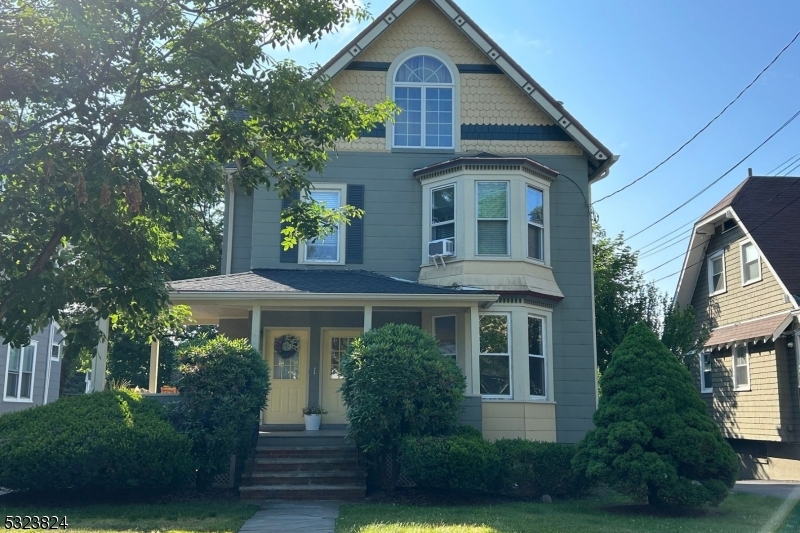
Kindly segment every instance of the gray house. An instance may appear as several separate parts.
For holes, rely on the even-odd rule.
[[[676,301],[683,306],[692,304],[697,316],[697,328],[706,323],[711,329],[710,337],[694,362],[695,379],[712,415],[740,457],[742,477],[761,479],[800,479],[800,407],[798,349],[800,342],[800,268],[800,238],[794,228],[798,221],[797,201],[800,197],[800,178],[750,176],[699,219],[695,225],[677,290]]]
[[[340,428],[347,422],[340,394],[339,359],[350,341],[364,331],[390,322],[415,324],[435,334],[444,354],[454,358],[467,376],[468,398],[463,420],[481,428],[487,439],[514,437],[574,443],[591,427],[597,400],[591,240],[591,184],[605,176],[616,158],[450,0],[398,0],[322,68],[339,95],[350,95],[371,105],[392,97],[403,110],[396,120],[336,148],[323,175],[313,176],[312,198],[334,208],[346,204],[365,209],[366,216],[322,239],[282,250],[280,212],[285,205],[275,192],[258,189],[250,196],[234,186],[227,195],[223,275],[173,283],[172,303],[190,305],[198,323],[217,324],[226,335],[248,338],[264,355],[272,370],[272,388],[262,423],[275,428],[301,427],[303,406],[321,404],[329,413],[322,418],[323,428]]]
[[[0,415],[51,402],[58,398],[61,367],[61,355],[63,338],[56,323],[52,321],[49,326],[32,335],[31,341],[26,347],[13,348],[0,337],[0,376],[3,380],[0,386]]]

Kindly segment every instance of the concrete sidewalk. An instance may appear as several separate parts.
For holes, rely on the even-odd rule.
[[[338,516],[340,503],[331,501],[292,502],[288,501],[269,501],[261,504],[262,510],[258,512],[242,526],[239,533],[334,533],[335,521]]]
[[[738,492],[777,497],[784,499],[800,500],[800,481],[780,481],[758,480],[742,480],[737,481],[733,491]]]

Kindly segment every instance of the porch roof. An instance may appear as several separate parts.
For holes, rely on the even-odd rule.
[[[713,330],[707,342],[705,343],[705,347],[712,350],[725,348],[734,345],[752,342],[775,340],[793,321],[793,313],[789,311],[778,314],[719,327]]]
[[[170,295],[177,300],[216,297],[227,299],[245,298],[250,299],[294,298],[303,299],[310,297],[372,300],[384,298],[463,300],[478,302],[495,302],[499,296],[480,289],[460,287],[456,288],[428,285],[383,275],[363,270],[303,269],[255,269],[248,272],[176,281],[171,283]]]

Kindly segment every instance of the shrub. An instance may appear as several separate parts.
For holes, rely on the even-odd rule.
[[[38,491],[86,490],[101,493],[157,492],[171,489],[186,481],[191,469],[190,442],[174,430],[166,420],[164,410],[158,403],[129,391],[108,391],[63,398],[50,404],[0,416],[0,486],[11,489]]]
[[[183,401],[171,405],[171,417],[177,428],[191,439],[198,488],[202,490],[209,487],[215,475],[226,469],[231,455],[236,454],[241,458],[246,457],[253,443],[253,434],[257,426],[261,410],[265,407],[269,387],[269,370],[262,356],[243,339],[231,340],[224,336],[219,336],[211,340],[203,340],[183,346],[178,353],[178,368],[182,377],[176,382]]]
[[[342,363],[344,380],[341,389],[349,421],[349,435],[372,459],[378,465],[384,465],[388,457],[392,458],[393,472],[387,473],[385,468],[377,468],[384,490],[393,490],[399,469],[397,458],[399,447],[404,437],[443,434],[455,425],[466,386],[464,376],[453,360],[442,355],[433,337],[416,326],[389,324],[367,332],[352,343]]]
[[[640,322],[631,328],[621,345],[615,351],[601,382],[603,393],[594,417],[595,429],[589,432],[579,446],[573,465],[592,479],[605,482],[617,490],[654,506],[698,507],[706,504],[717,505],[723,501],[737,477],[737,457],[708,413],[688,371],[658,339],[646,324]]]
[[[581,495],[590,487],[588,482],[581,472],[572,471],[571,463],[576,451],[575,447],[559,443],[530,441],[519,439],[503,439],[495,443],[502,467],[501,476],[504,490],[517,494],[538,498],[545,494],[554,497],[576,497]]]
[[[403,469],[420,487],[472,489],[491,489],[496,487],[499,481],[500,465],[500,457],[494,445],[475,435],[458,434],[445,436],[406,437],[401,446],[399,459]]]

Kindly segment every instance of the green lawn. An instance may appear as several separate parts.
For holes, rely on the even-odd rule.
[[[770,524],[782,502],[778,499],[742,494],[732,494],[720,507],[691,516],[678,517],[649,515],[642,507],[625,504],[623,500],[608,497],[577,501],[567,501],[550,504],[532,503],[514,503],[490,505],[438,507],[426,507],[390,504],[357,504],[342,506],[335,533],[578,533],[582,532],[603,533],[640,533],[644,532],[719,533],[797,533],[800,529],[800,506],[796,507],[786,521],[780,520],[777,529],[763,526]]]
[[[31,515],[66,516],[68,521],[68,530],[81,533],[162,532],[203,532],[236,533],[245,521],[257,511],[257,506],[237,502],[211,501],[141,504],[118,504],[58,506],[7,504],[0,497],[0,520],[4,519],[6,515],[19,516]]]

